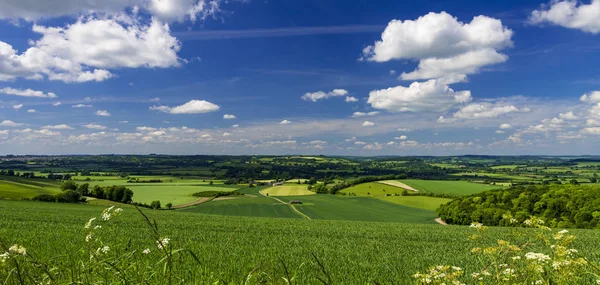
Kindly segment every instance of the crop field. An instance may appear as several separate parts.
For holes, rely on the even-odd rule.
[[[389,194],[392,195],[397,194],[401,194],[404,190],[404,188],[388,185],[382,183],[372,182],[364,183],[353,186],[342,190],[341,192],[345,194],[353,194],[359,196],[384,196]]]
[[[295,282],[299,284],[317,284],[319,278],[326,278],[312,255],[316,256],[325,268],[334,284],[409,284],[415,282],[411,275],[432,265],[446,264],[459,266],[467,270],[465,275],[470,277],[471,269],[480,266],[470,252],[473,245],[466,237],[474,232],[469,227],[391,223],[302,220],[217,216],[177,211],[146,211],[149,217],[156,220],[162,237],[169,237],[174,248],[185,248],[193,251],[201,263],[196,262],[189,254],[177,255],[177,277],[203,284],[212,283],[220,279],[224,284],[242,283],[251,275],[250,285],[260,283],[259,276],[276,284],[284,284],[285,271],[281,261],[290,270],[297,271]],[[81,262],[88,259],[83,225],[92,217],[97,217],[104,207],[28,202],[0,201],[0,236],[5,243],[23,245],[39,262],[58,267],[54,272],[57,284],[69,283],[70,279],[81,275],[82,271],[72,269],[79,268]],[[157,263],[163,257],[158,253],[150,231],[141,218],[132,208],[125,208],[123,215],[106,222],[96,222],[103,227],[96,233],[110,249],[109,258],[132,253],[138,261],[147,266]],[[574,247],[585,253],[591,261],[600,262],[600,236],[594,230],[572,230],[577,236]],[[491,228],[487,233],[498,239],[510,239],[511,228]],[[116,273],[104,276],[106,283],[120,282]],[[145,247],[152,251],[147,255],[140,254]],[[62,261],[56,264],[57,257]],[[264,272],[259,275],[251,272]]]
[[[153,201],[158,200],[163,204],[170,203],[176,206],[200,199],[191,195],[198,192],[213,191],[220,191],[225,192],[240,189],[236,187],[210,186],[206,185],[182,186],[168,185],[170,184],[162,185],[161,183],[150,185],[143,184],[134,184],[126,185],[134,192],[133,201],[137,202],[149,204]]]
[[[289,205],[285,205],[270,198],[259,196],[257,197],[245,197],[220,200],[215,200],[180,210],[178,211],[230,216],[264,217],[285,218],[302,218],[298,214],[293,211]]]
[[[441,205],[451,201],[451,199],[441,198],[436,197],[418,196],[389,196],[385,197],[376,197],[382,200],[400,205],[417,208],[434,211]]]
[[[312,219],[337,220],[365,221],[388,222],[415,223],[434,223],[434,219],[437,217],[435,211],[426,210],[394,204],[368,197],[344,197],[329,195],[314,195],[310,196],[298,196],[278,197],[283,201],[288,202],[292,200],[299,200],[304,203],[301,205],[295,205],[296,209],[303,213]]]
[[[474,183],[465,181],[453,181],[431,180],[419,180],[409,179],[407,180],[402,180],[402,182],[416,189],[426,192],[435,193],[439,193],[457,195],[467,195],[493,189],[501,188],[501,186],[495,186],[483,184]]]
[[[314,195],[315,192],[308,190],[307,185],[287,184],[283,184],[285,185],[271,187],[263,190],[262,189],[260,193],[264,195],[275,196],[295,196]]]
[[[25,198],[30,198],[42,194],[54,194],[60,192],[58,183],[54,181],[45,179],[27,179],[16,177],[2,177],[0,180],[0,199],[19,200]]]

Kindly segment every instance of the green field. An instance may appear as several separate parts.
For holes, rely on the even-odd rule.
[[[286,218],[302,218],[292,210],[290,206],[280,203],[273,199],[265,197],[257,197],[253,198],[247,197],[239,198],[221,200],[215,200],[195,206],[179,210],[185,212],[191,212],[218,215],[231,216],[263,217]]]
[[[378,197],[378,199],[389,202],[410,207],[418,208],[427,210],[434,211],[441,205],[451,201],[451,199],[441,198],[436,197],[418,196],[389,196],[385,197]]]
[[[353,186],[342,190],[341,193],[348,194],[353,194],[357,196],[382,196],[389,195],[400,194],[405,190],[402,188],[375,182],[371,182],[369,183],[364,183]]]
[[[43,179],[28,179],[16,177],[9,177],[3,176],[0,180],[0,199],[20,200],[24,198],[32,198],[35,196],[42,194],[54,194],[60,192],[59,185],[58,183],[51,180]]]
[[[283,184],[285,185],[279,186],[270,187],[259,192],[264,195],[275,196],[296,196],[313,195],[316,193],[307,189],[307,185],[289,184]]]
[[[174,248],[187,248],[198,256],[200,265],[188,254],[177,255],[176,279],[194,280],[195,284],[211,284],[218,280],[223,284],[261,284],[260,279],[269,284],[285,284],[282,279],[285,275],[282,260],[288,269],[296,273],[295,284],[321,284],[317,278],[326,278],[312,256],[316,254],[330,276],[333,284],[412,284],[414,280],[411,276],[418,271],[426,270],[429,266],[442,264],[455,265],[466,269],[465,280],[469,282],[471,272],[481,266],[469,251],[474,245],[465,238],[474,232],[468,227],[413,224],[314,220],[216,216],[178,211],[146,211],[147,215],[158,222],[161,237],[169,237]],[[98,216],[104,207],[71,204],[0,201],[0,236],[5,243],[23,245],[40,263],[52,265],[56,284],[67,284],[73,279],[91,283],[80,269],[82,261],[89,260],[86,249],[88,245],[84,240],[83,226],[89,218]],[[125,208],[123,215],[102,224],[103,228],[98,234],[110,248],[109,257],[133,254],[143,268],[153,266],[159,271],[163,268],[150,231],[140,216],[132,208]],[[600,262],[600,236],[594,230],[572,230],[577,236],[574,247],[585,253],[591,262]],[[122,283],[118,274],[102,266],[97,270],[107,270],[102,280],[104,284]],[[488,234],[499,239],[509,239],[512,228],[490,228]],[[140,254],[146,247],[153,251],[148,255]],[[132,266],[127,273],[131,276],[136,268]],[[492,245],[497,241],[493,239],[486,243]],[[4,273],[0,267],[0,276]]]
[[[292,200],[301,200],[304,204],[294,206],[300,211],[312,219],[339,220],[369,221],[384,222],[423,223],[434,223],[434,219],[437,217],[435,212],[431,211],[399,205],[382,201],[378,199],[366,197],[344,197],[329,195],[311,195],[313,196],[282,197],[278,197],[282,200],[288,202]]]
[[[418,190],[430,193],[448,194],[455,195],[468,195],[488,190],[494,189],[501,188],[501,186],[495,186],[464,181],[453,181],[431,180],[422,180],[409,179],[400,181]]]
[[[137,202],[150,204],[152,201],[159,200],[162,204],[171,203],[176,206],[200,199],[191,195],[198,192],[213,191],[219,191],[223,192],[230,191],[234,191],[240,188],[235,187],[213,186],[205,185],[185,186],[181,186],[165,184],[160,183],[149,185],[139,183],[141,184],[129,184],[128,187],[134,192],[133,201]]]

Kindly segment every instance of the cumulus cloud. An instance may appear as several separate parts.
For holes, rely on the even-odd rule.
[[[13,121],[9,120],[2,120],[4,121],[0,122],[0,126],[5,127],[17,127],[25,125],[22,123],[17,123]]]
[[[374,108],[386,110],[392,112],[415,112],[438,111],[445,111],[456,105],[468,102],[472,100],[470,91],[455,91],[447,85],[440,81],[434,79],[424,82],[413,82],[409,87],[399,86],[386,89],[371,91],[367,102]]]
[[[595,34],[600,33],[600,0],[593,0],[588,4],[584,4],[583,2],[572,0],[564,0],[562,1],[553,1],[548,5],[544,5],[538,10],[533,11],[529,18],[529,22],[533,24],[540,24],[549,23],[567,28],[576,29]]]
[[[87,17],[79,18],[76,22],[65,27],[49,27],[33,24],[33,32],[40,34],[42,38],[31,42],[31,46],[25,51],[20,53],[7,43],[0,41],[0,80],[13,80],[17,78],[38,79],[46,77],[50,80],[69,82],[103,81],[114,76],[108,69],[127,68],[166,68],[180,65],[177,53],[180,48],[180,43],[175,37],[171,36],[169,26],[154,19],[147,25],[136,22],[124,23],[115,19]]]
[[[495,118],[508,113],[517,112],[522,111],[514,105],[499,103],[492,103],[484,102],[482,103],[473,103],[465,106],[461,108],[455,113],[454,113],[452,118],[444,118],[443,116],[438,119],[438,122],[452,122],[458,119],[474,119],[491,118]]]
[[[301,97],[303,100],[308,101],[316,102],[319,100],[325,99],[333,97],[337,97],[344,96],[348,95],[348,91],[343,89],[335,89],[332,91],[327,93],[322,91],[312,92],[314,93],[307,93]]]
[[[70,130],[74,129],[74,128],[68,125],[64,124],[59,124],[61,125],[51,125],[43,126],[42,129],[48,129],[65,130]]]
[[[363,49],[363,59],[378,62],[406,59],[419,61],[419,66],[414,72],[404,73],[399,77],[405,80],[428,79],[445,77],[450,78],[454,81],[464,80],[466,75],[478,72],[481,67],[506,61],[509,57],[497,51],[512,46],[512,31],[502,25],[500,20],[481,15],[474,17],[470,23],[461,22],[451,15],[445,12],[439,13],[430,13],[415,20],[391,20],[381,36],[381,40]]]
[[[231,114],[225,114],[223,117],[223,119],[236,119],[236,116]]]
[[[18,110],[22,108],[23,106],[23,104],[15,104],[17,105],[13,105],[13,109]]]
[[[96,115],[98,116],[102,116],[107,117],[111,116],[111,115],[108,111],[104,110],[98,110],[97,112],[96,110]]]
[[[510,129],[513,127],[509,124],[505,123],[503,124],[502,124],[498,127],[501,129]]]
[[[166,113],[175,114],[196,114],[214,112],[219,110],[220,108],[219,106],[210,102],[203,100],[192,100],[180,106],[173,107],[165,106],[154,106],[150,107],[150,110],[154,110]]]
[[[88,129],[103,130],[108,129],[106,128],[108,127],[97,124],[87,124],[82,126]]]
[[[349,103],[358,102],[358,99],[355,97],[351,96],[347,96],[345,99],[345,102]]]
[[[376,124],[370,121],[364,121],[362,124],[362,126],[367,127],[373,126]]]
[[[352,116],[353,117],[358,117],[373,116],[377,115],[381,112],[375,111],[371,111],[373,112],[354,112]]]
[[[160,101],[160,98],[157,97],[155,98],[150,99],[151,102],[156,102]]]
[[[28,21],[32,21],[57,17],[84,14],[92,12],[107,14],[112,14],[119,13],[129,8],[133,13],[137,13],[141,9],[145,10],[155,17],[164,21],[180,21],[189,20],[194,21],[213,15],[219,11],[219,0],[112,0],[92,1],[70,0],[46,0],[42,2],[30,1],[8,0],[4,0],[0,2],[0,19],[10,19],[14,20],[21,19]]]
[[[45,93],[41,91],[37,91],[30,89],[16,89],[8,87],[0,89],[0,93],[17,96],[27,97],[48,98],[57,98],[57,95],[51,92]]]
[[[580,101],[584,102],[593,103],[600,103],[600,91],[594,91],[583,95],[580,97]]]
[[[52,104],[52,105],[56,107],[56,106],[60,106],[62,103],[59,101]]]
[[[292,123],[292,122],[288,120],[284,120],[279,123],[279,124],[283,125],[287,125]]]
[[[402,135],[398,137],[395,137],[395,139],[400,140],[406,140],[407,138],[407,136],[406,135]]]
[[[35,113],[38,111],[34,109],[29,109],[28,108],[27,113]]]

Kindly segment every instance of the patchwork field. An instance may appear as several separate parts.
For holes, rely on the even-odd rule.
[[[264,195],[275,196],[296,196],[313,195],[316,193],[307,189],[307,185],[289,184],[283,184],[285,185],[270,187],[259,192]]]
[[[451,199],[441,198],[436,197],[418,196],[389,196],[385,197],[376,197],[382,200],[400,205],[434,211],[441,205],[451,201]]]
[[[296,213],[295,213],[289,205],[283,204],[273,199],[265,197],[260,196],[256,197],[244,197],[222,200],[215,200],[191,207],[179,210],[185,212],[189,212],[229,216],[265,217],[284,218],[302,218]]]
[[[399,195],[406,189],[398,187],[376,182],[372,182],[368,183],[364,183],[353,186],[342,190],[341,193],[352,195],[361,196],[380,196],[391,195],[398,194]]]
[[[209,191],[221,191],[223,192],[234,191],[240,188],[236,187],[227,186],[190,185],[174,185],[166,184],[164,185],[159,183],[150,185],[142,184],[130,184],[126,186],[134,192],[133,201],[150,204],[152,201],[159,200],[164,205],[167,203],[171,203],[175,206],[200,199],[191,195],[195,193]]]
[[[24,198],[30,198],[42,194],[54,194],[60,192],[59,184],[53,181],[44,179],[27,179],[16,177],[9,177],[3,176],[0,180],[0,199],[20,200]]]
[[[405,180],[402,180],[402,182],[414,188],[424,192],[457,195],[468,195],[484,191],[493,189],[502,188],[502,186],[495,185],[497,186],[475,183],[464,181],[453,181],[431,180],[422,180],[409,179]]]

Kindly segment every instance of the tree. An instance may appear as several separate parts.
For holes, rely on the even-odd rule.
[[[590,183],[597,183],[597,178],[591,178],[589,179]]]
[[[172,209],[172,205],[173,207],[172,203],[168,202],[170,203],[168,203],[165,205],[169,210]]]
[[[210,180],[209,185],[213,185],[214,183],[215,182],[211,181]]]
[[[83,196],[88,195],[89,193],[89,184],[87,183],[83,183],[85,184],[82,184],[77,187],[77,191]]]
[[[313,191],[318,194],[328,194],[329,192],[329,191],[328,187],[324,184],[318,184],[313,187]]]
[[[156,201],[152,201],[150,205],[151,208],[154,209],[161,209],[161,204],[159,200],[154,200]]]
[[[69,190],[77,191],[76,190],[78,189],[78,185],[75,183],[71,181],[65,181],[60,187],[60,189],[64,191]]]

